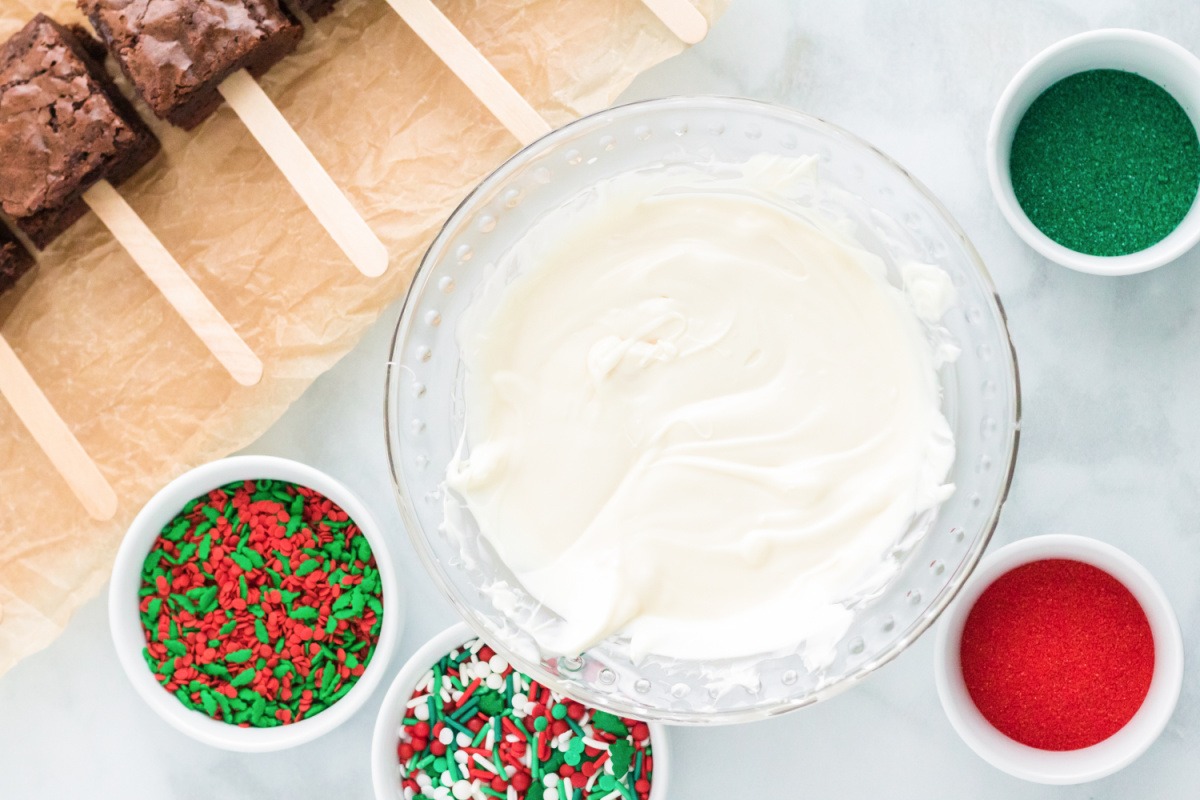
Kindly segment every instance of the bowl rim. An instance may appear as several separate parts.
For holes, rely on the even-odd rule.
[[[1043,73],[1065,54],[1080,50],[1091,50],[1102,53],[1122,44],[1134,44],[1175,63],[1180,71],[1189,72],[1192,82],[1200,83],[1200,58],[1177,42],[1159,35],[1135,29],[1105,28],[1071,35],[1045,48],[1022,66],[1008,83],[996,105],[989,124],[985,146],[985,164],[992,195],[1009,225],[1026,244],[1052,262],[1080,272],[1104,276],[1120,276],[1136,274],[1154,269],[1176,260],[1200,242],[1200,194],[1194,201],[1187,214],[1170,234],[1144,250],[1120,256],[1095,256],[1072,250],[1053,240],[1034,225],[1016,199],[1007,167],[1008,153],[1015,130],[1027,108],[1009,117],[1017,94],[1031,84],[1044,82]],[[1055,82],[1050,80],[1041,87],[1042,92]]]
[[[108,593],[108,617],[112,641],[125,674],[142,700],[175,729],[210,746],[237,752],[270,752],[298,746],[328,733],[349,719],[366,701],[382,681],[403,624],[406,604],[383,531],[366,505],[343,483],[309,465],[280,457],[251,455],[230,457],[211,462],[184,473],[157,492],[133,520],[123,538],[116,557]],[[219,486],[242,479],[272,479],[292,482],[319,491],[346,511],[369,541],[379,570],[386,609],[378,643],[369,665],[352,689],[337,703],[315,716],[287,725],[267,729],[245,728],[216,720],[187,708],[157,683],[142,657],[144,637],[133,586],[140,585],[141,566],[154,539],[187,502]]]
[[[828,121],[787,106],[745,98],[715,95],[680,95],[625,103],[586,115],[530,143],[501,164],[464,197],[447,218],[423,256],[403,300],[390,348],[385,379],[385,435],[393,488],[406,530],[424,567],[441,593],[481,638],[488,639],[488,632],[476,618],[474,610],[459,599],[439,570],[437,559],[427,544],[402,470],[397,468],[401,456],[395,407],[398,399],[392,389],[405,367],[398,348],[412,327],[415,298],[425,290],[435,260],[447,246],[455,222],[464,209],[514,172],[533,151],[548,148],[582,128],[612,119],[665,108],[703,108],[762,113],[818,127],[869,152],[908,180],[916,192],[933,208],[966,251],[993,306],[1005,346],[997,358],[1007,358],[1012,381],[1006,401],[1013,415],[1005,421],[1011,438],[1001,470],[1001,485],[994,505],[975,544],[964,557],[956,583],[947,584],[929,606],[927,614],[896,639],[892,646],[838,680],[804,697],[773,705],[768,709],[754,707],[706,712],[702,715],[655,707],[655,719],[679,725],[731,724],[758,720],[795,710],[829,698],[860,683],[874,671],[892,661],[932,625],[956,595],[978,563],[994,533],[1011,488],[1020,440],[1022,412],[1019,366],[1005,310],[989,271],[968,236],[939,199],[904,167],[871,143]],[[554,675],[502,643],[491,646],[524,672],[560,694],[570,694]],[[621,702],[602,704],[593,698],[589,704],[623,715],[636,717],[647,708]]]
[[[934,673],[939,700],[954,730],[975,753],[999,770],[1028,781],[1053,785],[1077,784],[1099,779],[1122,769],[1144,753],[1165,729],[1180,697],[1184,664],[1184,649],[1180,627],[1170,601],[1153,575],[1129,554],[1109,544],[1089,537],[1067,534],[1047,534],[1020,539],[992,553],[982,562],[955,604],[940,622],[935,640]],[[959,661],[959,647],[966,618],[981,594],[998,578],[1019,566],[1047,559],[1070,559],[1096,566],[1120,581],[1134,596],[1145,611],[1155,641],[1155,666],[1149,693],[1132,719],[1117,733],[1096,745],[1072,751],[1047,751],[1021,744],[998,732],[978,711],[964,686]]]
[[[474,638],[483,638],[468,624],[460,621],[441,631],[428,640],[408,659],[390,684],[376,718],[371,741],[371,769],[373,790],[376,800],[403,800],[403,796],[398,790],[392,768],[396,762],[395,750],[398,739],[394,728],[395,714],[389,713],[408,700],[420,676],[449,651]],[[649,800],[665,800],[668,787],[670,756],[666,727],[655,721],[646,721],[651,733],[651,742],[654,749],[654,771]],[[589,707],[595,707],[583,701],[578,701]]]

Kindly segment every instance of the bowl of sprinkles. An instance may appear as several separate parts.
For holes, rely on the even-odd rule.
[[[561,696],[518,671],[461,623],[434,637],[407,662],[388,691],[375,726],[372,751],[373,783],[377,800],[663,800],[666,796],[667,756],[663,726],[617,716]]]
[[[1047,535],[1022,540],[1001,549],[984,561],[938,627],[935,677],[941,702],[954,728],[974,751],[997,768],[1023,779],[1046,784],[1076,784],[1097,779],[1118,771],[1141,755],[1163,731],[1173,712],[1182,686],[1183,648],[1179,626],[1168,599],[1152,576],[1127,554],[1107,544],[1081,536]]]
[[[1200,241],[1200,138],[1200,60],[1189,50],[1163,37],[1136,30],[1106,29],[1073,36],[1048,48],[1023,67],[1008,85],[995,110],[987,138],[987,169],[993,193],[1007,221],[1025,242],[1052,261],[1079,271],[1104,275],[1124,275],[1146,271],[1176,259]]]
[[[262,752],[297,746],[330,731],[350,717],[380,683],[403,619],[403,606],[382,534],[366,506],[339,482],[310,467],[281,458],[252,456],[223,459],[188,472],[159,492],[135,518],[119,549],[109,593],[110,626],[121,664],[141,697],[173,727],[207,744],[235,751]]]

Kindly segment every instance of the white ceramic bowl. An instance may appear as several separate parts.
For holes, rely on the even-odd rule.
[[[1023,779],[1044,784],[1076,784],[1102,778],[1128,765],[1144,752],[1162,732],[1173,712],[1181,690],[1183,670],[1183,643],[1178,622],[1167,597],[1150,573],[1130,556],[1112,546],[1090,538],[1058,534],[1033,537],[1012,543],[985,558],[949,610],[944,614],[937,631],[935,676],[939,697],[953,727],[977,754],[1002,771]],[[1155,643],[1155,665],[1151,685],[1142,706],[1124,728],[1097,745],[1073,751],[1046,751],[1021,744],[1000,733],[983,717],[968,694],[961,672],[960,656],[961,636],[968,614],[982,593],[1000,576],[1023,564],[1046,559],[1070,559],[1099,567],[1126,586],[1145,610]]]
[[[441,632],[426,643],[408,660],[394,680],[385,697],[375,725],[372,744],[372,778],[376,800],[405,800],[401,789],[402,773],[395,753],[408,702],[420,677],[449,651],[476,637],[476,633],[466,623],[459,623]],[[653,749],[654,767],[649,800],[666,800],[669,757],[665,729],[660,723],[648,722]]]
[[[1165,38],[1137,30],[1107,29],[1080,34],[1060,41],[1037,55],[1018,72],[1004,91],[992,117],[986,144],[987,171],[993,194],[1009,224],[1026,243],[1047,258],[1059,264],[1086,273],[1111,276],[1132,274],[1150,270],[1176,259],[1200,241],[1200,199],[1194,202],[1188,214],[1173,232],[1155,245],[1136,253],[1110,257],[1083,254],[1062,246],[1045,235],[1030,221],[1015,197],[1009,170],[1010,149],[1016,129],[1031,104],[1051,85],[1073,74],[1094,69],[1113,69],[1136,73],[1164,87],[1182,105],[1196,127],[1200,130],[1200,60],[1192,52]]]
[[[212,462],[180,476],[155,495],[133,521],[118,551],[109,591],[109,614],[111,631],[121,665],[140,696],[169,724],[195,739],[218,748],[244,752],[264,752],[280,750],[306,743],[336,728],[359,709],[382,680],[402,626],[404,604],[386,541],[370,510],[342,483],[311,467],[281,458],[261,456],[240,456]],[[143,659],[144,635],[137,607],[143,560],[163,527],[175,517],[187,502],[223,485],[245,479],[274,479],[312,488],[334,501],[356,522],[373,550],[383,587],[384,619],[374,657],[354,687],[336,704],[314,716],[292,724],[271,728],[245,728],[213,719],[189,709],[157,682]]]

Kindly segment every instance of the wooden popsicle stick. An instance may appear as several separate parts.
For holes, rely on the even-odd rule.
[[[118,502],[115,492],[33,379],[5,339],[0,335],[0,392],[10,403],[25,426],[65,480],[90,516],[98,520],[110,520],[116,513]]]
[[[239,384],[250,386],[260,382],[263,372],[262,362],[215,307],[141,219],[109,182],[101,181],[85,192],[83,199],[188,325]]]
[[[441,12],[430,0],[387,0],[391,6],[409,26],[491,112],[522,144],[526,145],[550,132],[552,128],[524,98]]]
[[[643,0],[644,4],[681,40],[687,44],[695,44],[704,39],[708,32],[709,26],[706,17],[688,0]]]
[[[221,94],[334,240],[359,270],[368,277],[377,277],[387,270],[389,258],[387,249],[320,164],[259,85],[247,71],[241,70],[229,76],[218,88]]]

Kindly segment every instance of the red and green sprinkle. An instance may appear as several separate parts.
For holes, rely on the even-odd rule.
[[[647,724],[596,710],[557,694],[515,670],[482,641],[474,639],[447,654],[419,679],[408,705],[397,745],[404,800],[649,800],[653,772],[653,753]]]
[[[143,563],[139,605],[146,641],[143,657],[161,685],[187,707],[218,720],[245,727],[272,727],[293,723],[322,712],[351,690],[370,662],[380,635],[383,615],[381,579],[368,541],[343,509],[315,490],[285,482],[261,480],[228,484],[188,503],[163,530]]]

